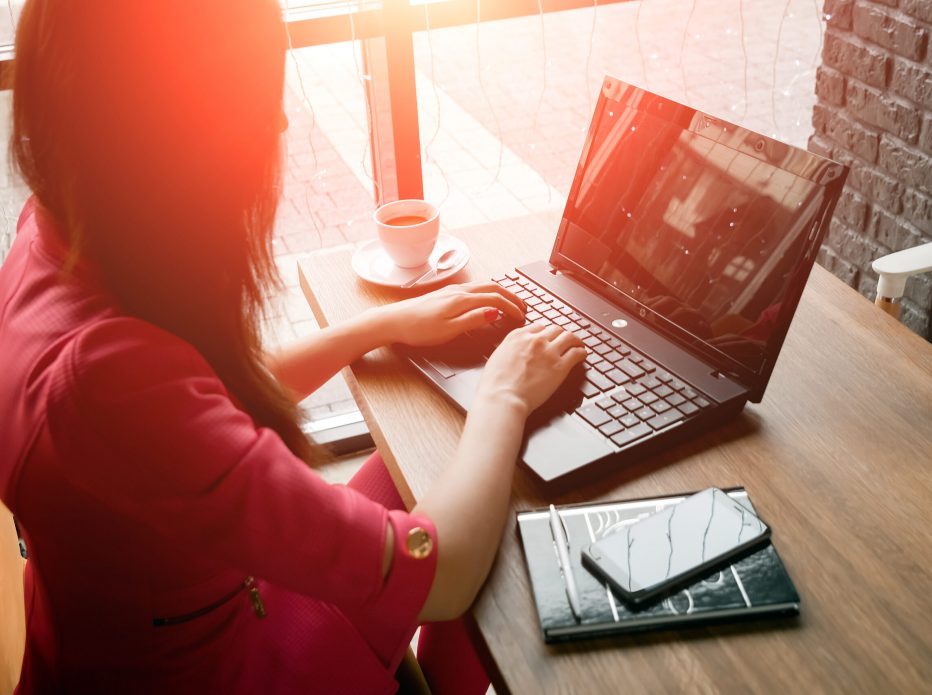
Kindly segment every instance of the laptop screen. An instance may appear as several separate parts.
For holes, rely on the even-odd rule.
[[[845,177],[842,166],[607,77],[563,217],[554,252],[622,295],[641,316],[667,325],[688,342],[699,343],[754,375],[762,372],[774,341],[778,351],[798,299],[798,291],[785,312],[784,304],[802,267],[806,278],[838,191],[827,193],[825,183]]]

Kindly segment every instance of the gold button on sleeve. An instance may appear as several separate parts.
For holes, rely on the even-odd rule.
[[[416,559],[423,559],[429,556],[433,548],[433,542],[431,537],[427,531],[421,527],[413,527],[408,533],[406,541],[406,548],[409,555]]]

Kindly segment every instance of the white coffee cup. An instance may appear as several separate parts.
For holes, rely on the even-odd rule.
[[[375,210],[373,216],[378,232],[379,238],[385,250],[396,265],[403,268],[415,268],[425,264],[434,248],[439,234],[439,211],[437,207],[426,201],[414,199],[387,202]]]

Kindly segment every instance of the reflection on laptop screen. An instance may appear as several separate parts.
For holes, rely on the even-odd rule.
[[[696,338],[755,372],[759,371],[785,295],[809,245],[810,235],[823,204],[824,186],[814,180],[820,173],[799,158],[805,153],[628,86],[619,99],[602,98],[590,135],[590,143],[573,185],[561,227],[558,252]]]

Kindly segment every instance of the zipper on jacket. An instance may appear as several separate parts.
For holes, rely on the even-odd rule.
[[[162,627],[180,624],[204,616],[228,602],[242,591],[246,591],[257,617],[262,618],[266,617],[267,612],[263,603],[254,577],[248,576],[236,589],[214,602],[200,609],[182,615],[163,618],[153,618],[153,627]]]

